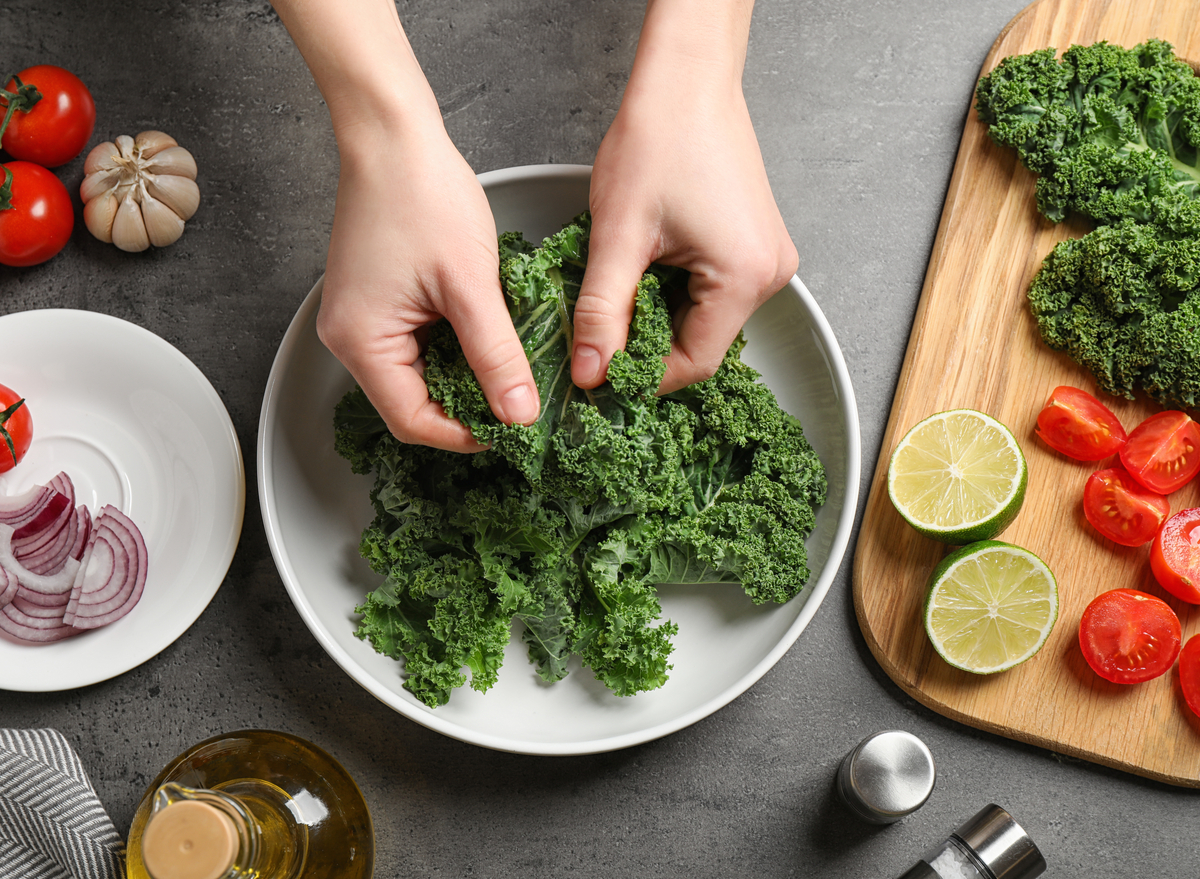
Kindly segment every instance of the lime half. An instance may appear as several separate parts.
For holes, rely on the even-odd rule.
[[[906,521],[925,536],[949,544],[962,545],[995,537],[1013,520],[1023,503],[1028,477],[1026,461],[1014,436],[1003,424],[983,413],[966,408],[937,413],[915,425],[901,440],[891,458],[888,473],[888,492],[893,504]]]
[[[1010,669],[1033,656],[1048,638],[1058,614],[1058,597],[1055,577],[1039,557],[1020,547],[997,541],[981,541],[952,552],[935,569],[928,584],[923,613],[924,627],[937,653],[954,667],[977,674],[989,674]]]

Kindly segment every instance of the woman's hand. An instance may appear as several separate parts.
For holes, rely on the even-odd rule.
[[[593,169],[590,197],[592,227],[587,270],[576,309],[572,377],[576,384],[587,389],[602,382],[613,352],[624,347],[632,314],[636,284],[651,261],[683,267],[691,273],[688,301],[675,304],[675,338],[661,390],[665,393],[712,376],[747,317],[795,274],[798,258],[773,197],[740,86],[751,5],[740,0],[657,0],[650,3],[630,82],[616,118],[602,142]]]
[[[525,354],[511,322],[499,284],[496,230],[487,200],[474,174],[446,135],[437,103],[405,36],[393,0],[274,0],[274,5],[304,57],[328,105],[341,159],[338,191],[317,332],[324,343],[352,373],[398,440],[458,451],[479,450],[468,429],[445,415],[440,405],[430,399],[422,375],[421,339],[428,325],[444,317],[451,322],[495,415],[507,422],[530,422],[538,416],[538,395]]]
[[[398,439],[456,451],[479,450],[468,429],[445,415],[440,405],[430,399],[422,377],[421,341],[425,327],[443,317],[450,321],[495,414],[506,422],[528,422],[537,418],[538,395],[525,354],[511,322],[500,287],[496,227],[484,193],[472,171],[438,126],[438,131],[415,134],[391,133],[380,144],[358,143],[343,152],[336,207],[317,331],[322,341],[351,372]]]

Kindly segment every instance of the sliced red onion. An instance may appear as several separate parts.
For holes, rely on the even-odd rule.
[[[18,527],[14,525],[13,542],[14,548],[38,543],[46,533],[56,531],[65,520],[64,512],[69,515],[73,507],[71,500],[65,495],[50,488],[50,497],[36,515]]]
[[[77,613],[81,600],[85,608],[106,606],[102,613],[112,609],[108,604],[115,599],[118,605],[124,600],[132,586],[131,567],[136,565],[136,556],[132,559],[123,544],[106,525],[98,521],[95,539],[83,567],[83,577],[77,577],[71,593],[67,612],[72,618]]]
[[[43,486],[35,486],[23,494],[15,496],[0,496],[0,524],[6,524],[14,528],[18,528],[37,515],[56,493],[53,489]]]
[[[61,557],[65,559],[66,555],[61,544],[66,543],[69,550],[69,528],[75,517],[75,510],[68,497],[55,490],[51,499],[35,517],[14,531],[11,547],[14,558],[30,571],[39,574],[53,574],[58,569],[51,563]]]
[[[59,473],[45,486],[38,486],[16,497],[0,497],[0,630],[22,640],[34,642],[55,641],[120,619],[135,606],[144,590],[148,553],[140,530],[126,515],[111,505],[104,506],[94,520],[84,505],[74,506],[75,490],[67,474]]]
[[[92,528],[91,514],[85,506],[79,505],[76,509],[76,515],[78,522],[78,531],[69,552],[69,557],[78,561],[82,558],[90,537]]]
[[[83,579],[85,575],[93,548],[98,536],[98,532],[89,515],[90,528],[89,534],[80,559],[73,581],[70,595],[71,599],[81,592]]]
[[[81,566],[82,574],[76,579],[64,617],[64,622],[77,628],[96,628],[121,618],[136,605],[144,589],[148,554],[144,539],[135,524],[121,511],[107,504],[95,521],[89,549]]]
[[[80,630],[67,625],[63,622],[60,614],[38,606],[26,603],[18,596],[9,603],[0,608],[0,629],[17,639],[28,642],[43,643],[56,641],[79,634]]]
[[[70,505],[74,506],[75,502],[75,495],[73,482],[65,472],[60,471],[46,486],[55,490],[68,497]]]
[[[11,543],[13,532],[11,526],[0,523],[0,563],[10,574],[14,574],[19,581],[18,594],[34,604],[53,607],[64,603],[63,596],[68,597],[73,586],[79,563],[69,559],[60,571],[50,575],[37,574],[24,567],[13,555]]]
[[[54,536],[35,549],[27,550],[17,550],[14,545],[14,557],[29,570],[37,574],[50,575],[58,572],[65,564],[75,543],[80,525],[76,508],[70,508],[64,525]]]
[[[63,608],[49,608],[29,603],[19,596],[13,599],[12,604],[14,608],[32,618],[54,622],[61,622],[63,615]]]
[[[69,601],[70,592],[54,594],[42,592],[25,586],[18,577],[17,597],[31,604],[53,609],[58,609],[60,613],[65,609]]]
[[[12,574],[2,567],[0,567],[0,608],[10,603],[17,594],[19,582],[14,574]]]

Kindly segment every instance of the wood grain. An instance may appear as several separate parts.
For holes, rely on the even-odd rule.
[[[1071,384],[1103,397],[1129,430],[1158,407],[1147,400],[1127,401],[1100,395],[1090,374],[1042,344],[1025,298],[1029,282],[1055,242],[1088,232],[1087,223],[1051,224],[1035,212],[1034,177],[1019,165],[1014,152],[991,143],[972,106],[968,116],[864,516],[854,564],[854,600],[860,626],[875,657],[900,687],[936,712],[985,730],[1173,784],[1200,787],[1200,721],[1184,705],[1176,670],[1143,685],[1111,685],[1089,670],[1078,648],[1077,629],[1082,610],[1097,593],[1119,587],[1137,588],[1165,598],[1180,616],[1185,638],[1200,631],[1200,608],[1178,601],[1158,587],[1149,570],[1148,547],[1127,549],[1100,538],[1082,517],[1081,490],[1089,474],[1102,466],[1071,461],[1042,445],[1033,434],[1037,413],[1056,385]],[[897,515],[886,494],[886,470],[891,451],[905,431],[931,413],[960,406],[981,409],[1009,426],[1023,446],[1031,472],[1025,507],[1001,538],[1028,548],[1043,558],[1058,577],[1061,604],[1059,619],[1048,643],[1035,658],[1009,672],[983,677],[954,670],[933,653],[919,616],[926,580],[946,548],[917,534]],[[1130,47],[1154,36],[1169,41],[1181,57],[1200,60],[1200,1],[1168,0],[1038,0],[1017,16],[999,36],[980,71],[986,74],[1004,57],[1050,46],[1060,49],[1104,40]],[[1194,484],[1171,496],[1172,510],[1200,505],[1200,490]]]

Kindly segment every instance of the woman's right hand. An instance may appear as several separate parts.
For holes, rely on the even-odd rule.
[[[445,415],[440,404],[430,399],[423,379],[422,338],[426,327],[443,317],[449,320],[496,416],[507,423],[533,421],[538,414],[538,395],[525,354],[510,319],[500,286],[496,230],[487,199],[473,172],[446,135],[439,121],[416,130],[386,132],[373,125],[354,132],[340,131],[341,171],[317,331],[321,340],[350,371],[398,440],[465,452],[480,450],[467,428]]]
[[[409,45],[392,0],[272,0],[308,65],[329,109],[342,163],[317,331],[321,339],[354,376],[398,440],[458,451],[480,450],[467,428],[446,416],[440,405],[430,399],[423,378],[422,337],[427,326],[444,317],[452,324],[495,415],[508,423],[533,421],[538,414],[538,395],[526,357],[507,311],[498,276],[498,250],[494,220],[480,184],[445,132],[437,102]]]

